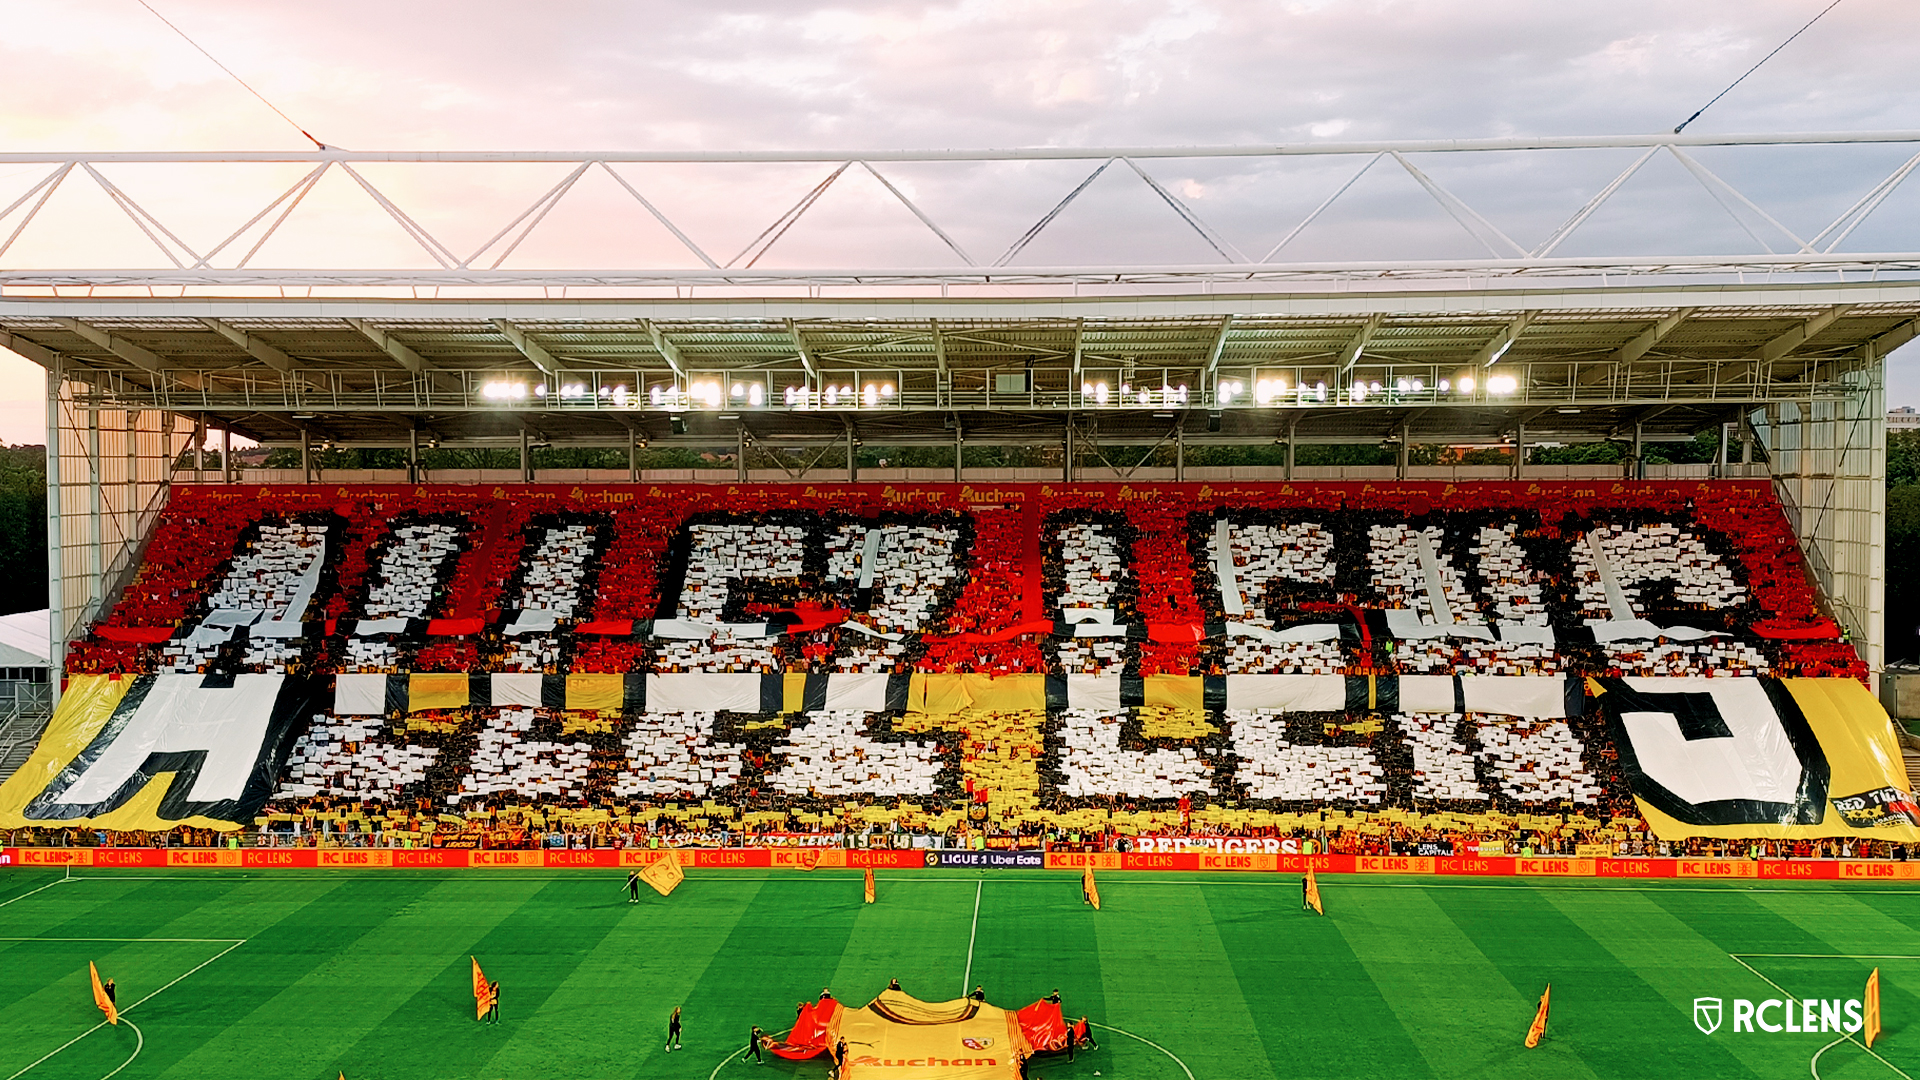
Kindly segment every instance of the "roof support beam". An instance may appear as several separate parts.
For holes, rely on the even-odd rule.
[[[286,373],[296,372],[298,364],[283,351],[221,320],[210,318],[204,318],[200,321],[210,329],[273,369]]]
[[[1666,338],[1697,309],[1689,307],[1683,307],[1662,318],[1612,354],[1611,362],[1618,364],[1636,361]]]
[[[513,344],[516,349],[546,375],[555,376],[559,374],[560,366],[552,355],[544,348],[513,323],[505,319],[493,319],[493,324]]]
[[[801,361],[809,376],[817,377],[819,373],[813,354],[795,319],[785,319],[786,327]],[[944,349],[940,345],[939,331],[936,324],[935,331],[936,346],[940,349],[941,360],[944,367]],[[676,363],[675,370],[679,370]]]
[[[1527,310],[1511,321],[1492,339],[1478,350],[1468,366],[1475,368],[1490,367],[1505,355],[1528,325],[1537,317],[1539,311]]]
[[[160,356],[140,346],[77,319],[69,318],[56,318],[56,322],[85,339],[94,345],[135,366],[149,371],[160,372],[167,366]]]
[[[1351,370],[1355,365],[1373,336],[1383,324],[1386,317],[1384,313],[1378,313],[1369,317],[1342,348],[1339,355],[1342,373]]]
[[[18,335],[0,329],[0,346],[8,349],[44,367],[52,368],[59,354],[47,348]]]
[[[347,318],[346,322],[389,356],[409,371],[419,375],[428,371],[433,367],[420,354],[367,320],[358,318]]]
[[[1217,368],[1223,352],[1224,345],[1234,321],[1234,315],[1228,314],[1223,318],[1216,334],[1209,348],[1205,369],[1207,375],[1211,376]],[[1078,366],[1078,336],[1076,336],[1076,369]]]
[[[1849,310],[1851,305],[1834,305],[1826,310],[1764,344],[1757,355],[1760,360],[1769,362],[1783,358],[1825,329]]]
[[[937,318],[929,321],[935,353],[937,370],[943,374],[947,371],[947,363],[944,333]]]

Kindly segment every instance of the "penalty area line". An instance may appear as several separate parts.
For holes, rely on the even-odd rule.
[[[122,1016],[246,943],[247,939],[219,939],[233,942],[228,947],[119,1011]],[[15,1080],[95,1032],[108,1025],[104,1018],[93,1026],[52,1051],[9,1076],[4,1080]],[[130,1058],[126,1064],[106,1075],[110,1077],[117,1073],[134,1059]],[[140,1034],[140,1045],[144,1045],[144,1037]],[[140,1052],[136,1047],[135,1057]]]
[[[965,971],[961,990],[963,998],[968,991],[968,985],[971,981],[971,968],[977,935],[978,919],[984,882],[984,878],[976,880],[976,891]]]
[[[0,907],[4,907],[16,902],[27,898],[70,879],[62,878],[56,879],[30,891],[0,902]]]

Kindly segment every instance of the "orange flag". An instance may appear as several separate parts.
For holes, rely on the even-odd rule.
[[[1083,894],[1086,901],[1096,910],[1100,910],[1101,902],[1093,869],[1090,864],[1083,870]]]
[[[1879,973],[1877,966],[1870,975],[1865,988],[1865,1013],[1863,1030],[1865,1045],[1870,1049],[1875,1039],[1881,1031]]]
[[[476,959],[471,957],[472,963],[472,973],[473,991],[476,1001],[476,1019],[484,1019],[490,1005],[491,992],[489,983]]]
[[[870,904],[874,903],[876,899],[876,890],[873,870],[869,868],[865,871],[864,882],[864,902]]]
[[[1550,993],[1551,987],[1549,982],[1546,987],[1540,1000],[1536,1015],[1526,1035],[1525,1046],[1529,1048],[1536,1047],[1545,1031],[1548,1019]]]
[[[108,996],[103,986],[94,963],[90,961],[89,966],[93,995],[96,1005],[104,1012],[108,1024],[117,1025],[118,1021],[118,1013],[116,1005]]]
[[[661,857],[648,864],[639,874],[645,882],[662,896],[667,896],[685,879],[676,852],[669,851]]]
[[[1319,914],[1324,915],[1324,910],[1315,872],[1310,866],[1306,872],[1304,887],[1305,900],[1309,906]]]

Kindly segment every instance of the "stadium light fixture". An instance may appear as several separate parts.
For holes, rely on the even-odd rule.
[[[1474,377],[1470,375],[1462,375],[1458,381],[1458,388],[1461,393],[1470,394],[1474,392],[1476,385],[1476,381]]]

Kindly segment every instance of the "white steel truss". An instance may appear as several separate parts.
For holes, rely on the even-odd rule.
[[[495,152],[416,151],[0,153],[0,167],[47,168],[0,208],[0,289],[159,287],[281,289],[560,287],[605,288],[1161,285],[1201,287],[1344,280],[1586,278],[1819,275],[1821,280],[1904,277],[1920,271],[1920,252],[1877,244],[1875,227],[1898,215],[1875,215],[1920,166],[1920,131],[1762,135],[1659,135],[1173,147],[1050,147],[1002,150]],[[1156,173],[1169,160],[1232,163],[1250,158],[1278,166],[1307,159],[1356,159],[1360,166],[1256,259]],[[1092,168],[990,260],[964,245],[952,214],[943,222],[888,173],[895,165],[1088,162]],[[1814,235],[1801,237],[1772,211],[1700,160],[1702,148],[1805,148],[1824,153],[1846,145],[1887,145],[1914,150]],[[1381,257],[1344,260],[1287,260],[1289,247],[1379,167],[1401,170],[1484,253],[1462,258]],[[1535,243],[1516,238],[1435,176],[1433,163],[1496,154],[1552,155],[1595,150],[1640,153]],[[1216,258],[1204,262],[1035,265],[1019,261],[1033,243],[1107,173],[1130,175]],[[815,163],[828,169],[724,263],[693,228],[667,214],[626,169],[657,165],[760,166]],[[776,267],[762,261],[838,181],[856,172],[869,176],[939,242],[952,261],[931,266],[863,266],[853,244],[821,265]],[[1664,231],[1660,250],[1578,256],[1562,254],[1567,242],[1663,154],[1685,171],[1752,243],[1751,250],[1733,253],[1688,249],[1694,239]],[[377,184],[367,166],[487,166],[507,164],[564,166],[564,175],[516,213],[510,211],[476,248],[460,247],[423,223],[418,199],[432,197],[433,183],[401,185],[417,203],[410,214],[391,179]],[[315,188],[335,172],[364,196],[368,213],[388,219],[410,241],[414,264],[388,268],[261,265],[263,248],[295,217]],[[693,266],[628,266],[597,256],[589,235],[568,267],[526,265],[515,257],[587,177],[609,178],[631,201],[631,209],[670,233]],[[299,179],[257,208],[239,207],[225,233],[187,239],[192,230],[135,196],[133,182],[115,173],[132,167],[270,164],[306,166]],[[43,221],[49,200],[72,185],[92,185],[137,229],[144,242],[105,265],[70,268],[23,265],[18,242]],[[1081,202],[1079,213],[1112,213]]]

